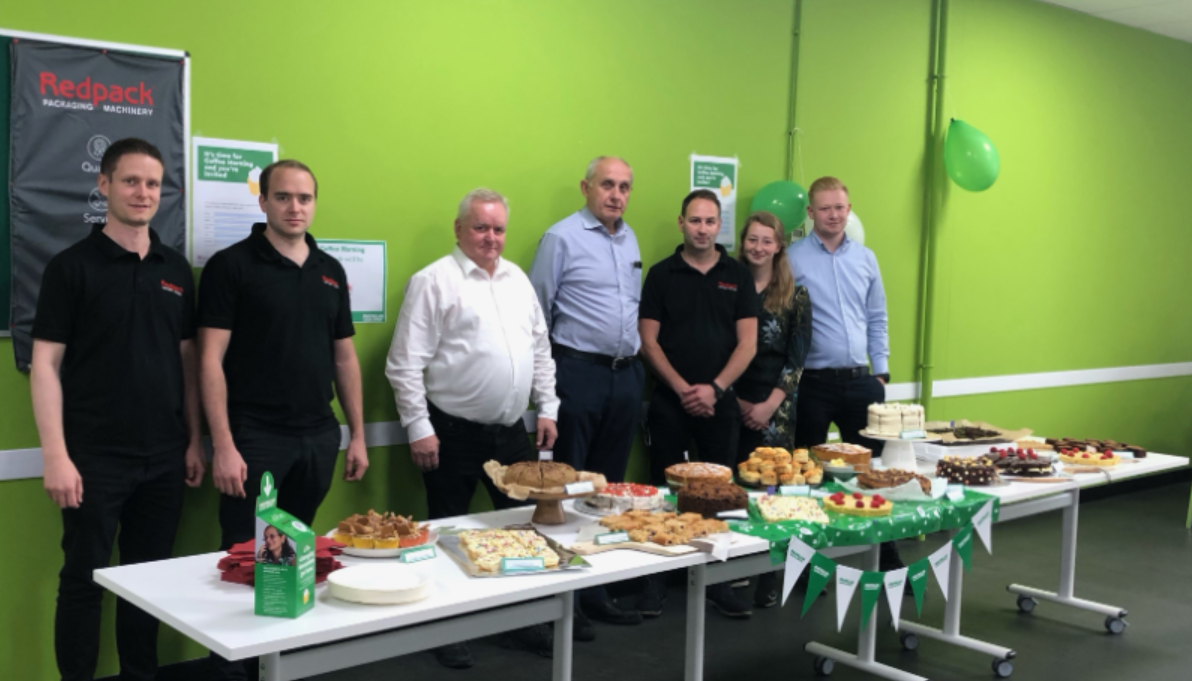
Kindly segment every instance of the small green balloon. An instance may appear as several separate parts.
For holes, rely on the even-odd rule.
[[[797,183],[790,181],[775,181],[764,186],[755,196],[751,204],[751,211],[768,211],[777,216],[788,232],[800,226],[806,217],[806,209],[808,205],[808,197],[805,189]]]
[[[961,120],[953,119],[950,124],[944,146],[944,156],[946,172],[951,179],[962,188],[974,192],[984,191],[994,184],[1000,172],[1000,161],[998,152],[987,136],[980,131]]]

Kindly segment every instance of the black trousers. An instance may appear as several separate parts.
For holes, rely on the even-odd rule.
[[[712,417],[698,417],[690,415],[682,406],[679,396],[663,384],[658,384],[650,401],[647,419],[647,442],[650,453],[650,471],[652,485],[666,485],[665,468],[684,461],[684,452],[688,451],[690,460],[721,464],[732,468],[736,462],[740,424],[740,409],[734,392],[730,390],[717,403]],[[697,453],[691,453],[693,443]]]
[[[482,467],[488,460],[496,460],[505,466],[520,461],[537,460],[537,455],[528,438],[524,423],[520,420],[509,426],[480,424],[450,415],[428,402],[431,423],[439,440],[439,468],[422,474],[426,488],[429,519],[436,519],[466,515],[478,481],[485,486],[495,508],[499,510],[525,505],[530,502],[512,500],[497,489]]]
[[[255,502],[260,493],[260,482],[264,471],[271,472],[278,490],[278,506],[311,527],[319,506],[330,489],[338,456],[341,435],[338,425],[312,435],[288,435],[246,426],[238,426],[233,429],[233,441],[248,467],[247,478],[244,484],[245,499],[220,494],[219,518],[221,533],[221,550],[226,550],[233,545],[253,538],[255,531]],[[242,680],[256,677],[257,660],[230,661],[211,653],[212,679]]]
[[[103,589],[93,582],[92,571],[110,566],[113,545],[118,541],[121,566],[170,558],[183,502],[185,471],[184,449],[150,456],[72,455],[72,459],[83,481],[84,501],[78,508],[62,510],[64,563],[60,573],[54,632],[57,663],[63,681],[90,681],[94,676],[99,649]],[[156,678],[158,619],[120,598],[116,607],[116,637],[122,680],[138,681]]]
[[[553,450],[553,460],[569,464],[577,469],[603,474],[611,483],[623,481],[637,427],[640,419],[645,371],[642,362],[638,361],[617,370],[582,359],[565,356],[556,356],[556,390],[561,402],[558,423],[558,437]]]
[[[838,426],[842,442],[861,445],[871,449],[875,457],[880,455],[883,442],[863,437],[858,433],[867,427],[867,411],[869,404],[885,402],[885,386],[873,375],[844,379],[831,378],[810,370],[805,370],[799,383],[799,394],[796,406],[796,447],[807,448],[826,442],[829,426],[834,422]]]

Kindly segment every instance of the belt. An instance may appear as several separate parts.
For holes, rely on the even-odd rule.
[[[804,369],[804,375],[809,374],[824,378],[840,380],[864,377],[870,375],[870,368],[867,366],[858,366],[860,367],[842,368]]]
[[[564,345],[552,344],[552,353],[554,357],[562,356],[581,360],[610,368],[614,371],[631,366],[636,362],[638,356],[616,357],[577,350]]]
[[[509,425],[499,424],[487,424],[476,422],[447,413],[428,400],[427,407],[432,417],[443,420],[458,427],[464,428],[473,432],[498,433],[515,430],[520,433],[524,433],[524,427],[517,428],[521,423],[520,419]]]

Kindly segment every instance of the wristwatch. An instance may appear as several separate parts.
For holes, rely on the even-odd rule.
[[[711,381],[710,384],[714,392],[715,401],[719,401],[724,395],[725,391],[718,386],[715,381]]]

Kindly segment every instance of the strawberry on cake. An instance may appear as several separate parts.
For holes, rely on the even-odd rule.
[[[1074,465],[1084,465],[1100,467],[1110,467],[1118,465],[1121,459],[1109,449],[1100,453],[1072,449],[1068,450],[1061,450],[1059,458],[1063,463]]]
[[[825,510],[846,514],[867,517],[877,517],[890,515],[894,504],[878,494],[868,497],[858,492],[847,495],[841,491],[824,499],[824,506]]]

